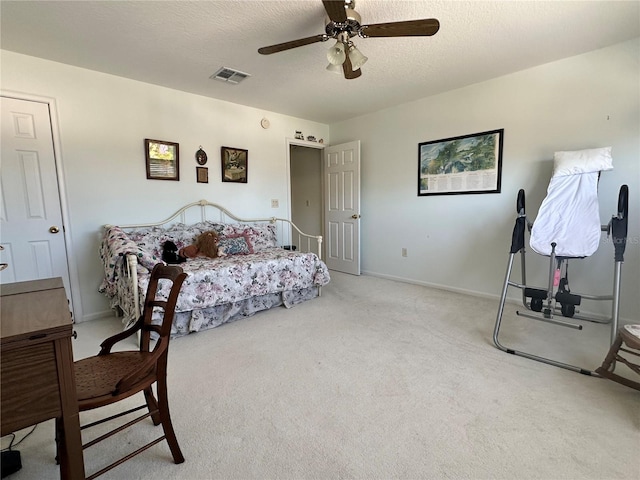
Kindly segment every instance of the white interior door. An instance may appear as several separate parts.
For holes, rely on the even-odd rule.
[[[329,269],[356,275],[360,275],[360,140],[328,147],[324,151],[324,164],[325,196],[324,200],[325,210],[325,248],[326,252],[325,261]]]
[[[0,261],[8,266],[0,272],[0,284],[54,277],[62,277],[69,298],[71,293],[55,157],[49,108],[47,104],[39,102],[0,97],[1,123],[0,214]]]

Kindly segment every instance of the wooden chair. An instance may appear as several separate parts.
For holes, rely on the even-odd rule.
[[[82,426],[82,430],[146,408],[148,412],[113,430],[83,445],[83,449],[90,447],[150,416],[155,425],[162,425],[165,434],[86,478],[92,479],[104,473],[161,441],[166,439],[176,465],[185,461],[177,441],[171,421],[168,404],[166,379],[168,350],[171,326],[178,297],[182,284],[187,275],[178,266],[166,266],[158,264],[152,271],[146,296],[142,315],[132,327],[105,340],[98,355],[74,362],[78,404],[81,412],[113,404],[140,392],[144,392],[145,404],[140,406],[95,422]],[[111,348],[118,342],[138,333],[140,332],[140,350],[111,352]],[[162,310],[163,319],[161,325],[151,325],[153,311]],[[172,282],[167,300],[163,300],[158,294],[160,289],[167,282]],[[156,382],[157,400],[151,387]],[[61,436],[61,429],[56,425],[57,437]],[[153,331],[157,335],[157,339],[150,338]],[[62,448],[62,443],[58,441],[58,448]]]
[[[619,329],[616,338],[602,364],[602,365],[594,371],[601,376],[630,387],[640,391],[640,383],[613,373],[617,362],[623,363],[640,376],[640,365],[632,362],[626,358],[623,357],[621,352],[640,357],[640,325],[626,325]]]

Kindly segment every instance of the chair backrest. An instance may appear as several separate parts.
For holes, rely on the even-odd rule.
[[[143,322],[140,343],[140,351],[149,351],[151,340],[151,333],[155,332],[158,336],[154,349],[167,347],[176,306],[182,284],[187,276],[180,267],[173,265],[169,266],[158,263],[152,270],[143,308]],[[153,312],[161,308],[163,317],[161,325],[152,325]]]

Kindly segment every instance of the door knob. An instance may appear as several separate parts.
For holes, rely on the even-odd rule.
[[[360,215],[359,214],[355,214],[350,218],[355,219],[359,219],[360,217]]]
[[[59,227],[55,226],[51,226],[49,229],[49,231],[50,233],[55,234],[59,233]]]

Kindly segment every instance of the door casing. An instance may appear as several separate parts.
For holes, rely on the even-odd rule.
[[[313,142],[302,140],[287,138],[286,141],[286,167],[287,189],[287,218],[292,221],[292,192],[291,163],[292,159],[291,154],[291,147],[295,145],[315,149],[322,151],[325,147],[325,145],[317,142]],[[321,226],[324,225],[324,216],[321,219]],[[321,184],[321,191],[324,191],[322,183]],[[322,178],[320,178],[318,182],[322,182]],[[322,228],[322,235],[324,235],[323,227]],[[324,252],[321,253],[324,259]],[[319,160],[322,164],[322,159]],[[323,249],[324,251],[324,244]]]
[[[344,146],[357,149],[357,178],[353,180],[357,182],[357,199],[355,207],[357,211],[349,213],[357,215],[357,219],[352,219],[357,233],[357,247],[353,250],[357,257],[348,262],[342,267],[334,268],[338,271],[342,271],[356,275],[360,275],[360,250],[359,246],[360,202],[359,188],[360,184],[360,142],[358,141],[345,143],[340,145],[332,146],[307,141],[288,138],[286,142],[286,164],[288,217],[291,221],[292,214],[291,205],[292,200],[291,195],[291,146],[295,145],[323,150],[321,160],[322,168],[321,178],[319,179],[323,199],[322,219],[323,250],[322,257],[327,263],[328,243],[327,226],[327,195],[326,174],[325,170],[327,161],[325,154],[326,149],[341,148]]]
[[[48,105],[54,154],[60,205],[63,225],[61,234],[63,235],[66,249],[66,261],[68,269],[70,286],[70,290],[67,294],[70,308],[74,321],[79,322],[83,320],[83,315],[80,297],[80,286],[77,267],[73,250],[73,245],[71,241],[71,231],[69,219],[69,210],[67,201],[66,188],[64,177],[63,161],[61,153],[60,134],[56,101],[54,98],[5,90],[0,90],[0,96],[20,100],[42,103]]]
[[[354,275],[361,275],[360,260],[360,140],[329,146],[324,151],[323,173],[324,183],[324,228],[325,248],[326,255],[324,260],[329,269]]]

